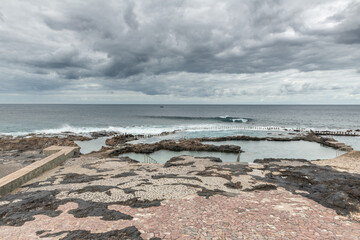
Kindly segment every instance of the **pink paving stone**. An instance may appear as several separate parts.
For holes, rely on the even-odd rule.
[[[136,217],[132,220],[104,221],[98,217],[76,218],[67,211],[77,208],[77,203],[68,203],[58,208],[63,212],[60,216],[52,218],[44,215],[38,215],[34,221],[30,221],[19,227],[0,226],[0,239],[39,239],[35,231],[46,230],[53,232],[79,230],[88,230],[94,233],[99,233],[134,226],[141,230],[143,239],[148,239],[152,236],[161,236],[167,239],[198,239],[202,238],[235,239],[281,239],[285,237],[292,239],[360,239],[360,223],[351,222],[341,217],[335,218],[338,216],[334,210],[326,208],[311,200],[280,189],[275,191],[265,192],[242,193],[236,197],[214,196],[207,199],[197,196],[164,201],[161,206],[142,209],[136,209],[125,206],[115,205],[109,206],[109,208]],[[49,238],[50,239],[58,239],[64,236]],[[265,198],[271,201],[260,202]]]

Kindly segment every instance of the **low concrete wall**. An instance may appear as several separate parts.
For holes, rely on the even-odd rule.
[[[8,175],[0,179],[0,197],[14,190],[19,187],[23,184],[30,180],[55,167],[59,165],[67,159],[72,157],[79,152],[79,148],[77,147],[52,146],[43,150],[44,153],[49,156]]]

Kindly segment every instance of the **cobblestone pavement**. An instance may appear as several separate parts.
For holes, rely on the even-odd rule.
[[[320,179],[319,171],[324,168],[318,168],[305,161],[278,161],[274,163],[253,165],[222,163],[213,158],[201,159],[190,157],[176,158],[164,165],[135,163],[127,160],[90,158],[84,157],[67,161],[65,165],[54,169],[31,181],[16,192],[0,198],[0,239],[22,240],[35,239],[62,239],[67,240],[90,239],[224,239],[360,239],[360,223],[339,215],[333,209],[343,204],[342,210],[358,205],[356,191],[350,186],[357,186],[358,176],[334,173],[327,168]],[[327,183],[331,175],[334,183],[346,187],[347,195],[336,190],[327,191],[329,185],[315,185],[314,189],[310,188],[320,181]],[[329,208],[318,199],[324,196],[336,196],[333,208]],[[316,175],[292,174],[291,169],[306,171],[312,170],[316,171]],[[289,181],[276,185],[264,177],[266,174],[273,179],[277,178]],[[312,201],[310,191],[323,190],[319,198]],[[345,201],[349,196],[355,196],[352,201]],[[344,178],[343,182],[339,182],[340,177]]]
[[[108,208],[133,216],[133,220],[103,221],[98,217],[76,218],[67,211],[77,208],[77,204],[71,202],[58,207],[64,212],[57,217],[52,218],[44,215],[37,215],[35,220],[27,222],[22,227],[14,227],[4,226],[0,227],[0,239],[61,239],[65,234],[54,237],[39,238],[47,233],[55,233],[63,231],[86,230],[99,233],[134,226],[141,232],[141,237],[145,239],[156,237],[163,239],[360,239],[360,223],[347,221],[347,218],[337,215],[335,211],[324,207],[311,200],[298,195],[294,195],[282,189],[277,190],[242,193],[235,197],[213,196],[208,199],[199,196],[193,195],[181,199],[165,200],[159,207],[141,208],[133,208],[126,206],[112,205]],[[36,234],[37,231],[43,231],[43,234]]]

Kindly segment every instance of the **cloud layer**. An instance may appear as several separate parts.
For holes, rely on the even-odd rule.
[[[137,98],[135,102],[159,102],[163,101],[178,102],[210,102],[217,101],[225,103],[256,103],[262,101],[272,103],[308,103],[310,95],[312,103],[355,103],[359,102],[360,78],[360,1],[339,0],[335,1],[323,0],[282,1],[278,0],[257,1],[252,0],[204,1],[197,0],[185,1],[174,0],[134,1],[100,1],[96,0],[82,1],[26,1],[17,0],[0,2],[0,96],[0,102],[13,102],[32,101],[34,95],[41,96],[35,101],[67,102],[73,90],[79,94],[72,97],[72,102],[132,102],[129,98]],[[56,93],[57,99],[51,98]]]

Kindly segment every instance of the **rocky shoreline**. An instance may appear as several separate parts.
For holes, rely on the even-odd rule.
[[[152,153],[156,151],[162,150],[177,151],[175,152],[182,151],[198,151],[215,152],[236,153],[243,152],[239,146],[231,145],[223,145],[219,146],[207,144],[203,144],[199,141],[190,139],[188,140],[164,140],[156,143],[150,144],[128,144],[114,149],[110,148],[102,148],[102,152],[107,156],[111,157],[120,155],[120,154],[132,152],[137,153],[142,153],[147,154]]]
[[[99,151],[93,154],[99,157],[111,157],[130,152],[149,154],[159,150],[180,151],[200,151],[215,152],[238,153],[243,152],[239,146],[233,145],[222,145],[218,146],[209,144],[202,144],[202,142],[211,142],[234,141],[275,141],[279,142],[302,141],[315,142],[334,149],[348,152],[353,150],[353,148],[332,138],[319,136],[313,133],[311,133],[304,135],[297,135],[290,137],[267,137],[237,136],[215,137],[207,138],[209,137],[180,140],[164,140],[159,142],[148,144],[143,143],[133,144],[127,144],[127,142],[136,140],[138,136],[128,135],[116,136],[106,140],[106,144],[110,147],[104,147]]]
[[[103,137],[108,137],[105,142],[108,147],[100,151],[108,150],[112,148],[122,148],[125,146],[129,146],[130,152],[149,153],[162,149],[166,150],[179,151],[185,150],[206,151],[206,147],[202,146],[201,142],[241,141],[276,141],[280,142],[297,141],[304,141],[315,142],[335,149],[347,151],[352,151],[353,148],[332,138],[320,136],[312,132],[304,134],[298,133],[294,133],[293,136],[273,137],[256,137],[240,135],[241,136],[209,137],[174,140],[163,140],[155,143],[147,144],[142,143],[136,144],[127,144],[129,142],[152,136],[125,134],[119,134],[115,132],[95,132],[88,134],[90,136],[76,135],[70,132],[69,132],[58,135],[38,135],[32,134],[25,136],[14,137],[10,136],[0,136],[0,152],[15,151],[19,152],[39,150],[52,145],[71,146],[77,146],[74,141],[87,141]],[[237,152],[240,150],[230,147],[227,151],[225,147],[223,152]],[[176,133],[174,132],[164,132],[155,136],[164,136]],[[211,147],[216,151],[222,151],[215,147]],[[191,147],[192,143],[196,146]],[[140,149],[144,147],[144,151]]]
[[[223,163],[220,158],[181,156],[173,158],[162,164],[154,164],[140,163],[128,157],[119,158],[114,156],[127,152],[150,153],[160,150],[181,151],[216,151],[237,153],[241,150],[239,146],[229,145],[216,146],[202,143],[207,142],[244,140],[249,141],[308,141],[320,143],[333,148],[352,150],[332,139],[311,134],[288,137],[276,137],[258,138],[246,136],[235,136],[216,138],[202,138],[183,140],[167,140],[150,144],[127,144],[140,137],[131,135],[114,136],[106,141],[109,146],[99,151],[68,160],[62,165],[32,180],[13,193],[0,198],[0,237],[20,238],[25,233],[35,239],[85,239],[152,239],[166,238],[167,230],[176,236],[177,230],[184,239],[200,238],[202,228],[192,222],[184,222],[184,226],[177,220],[197,218],[199,214],[207,213],[206,218],[199,221],[207,225],[206,219],[223,219],[227,222],[226,215],[216,209],[226,210],[229,206],[230,219],[238,219],[239,223],[233,222],[233,226],[254,226],[240,219],[250,219],[258,215],[254,227],[261,225],[265,232],[280,232],[290,218],[296,220],[293,224],[301,226],[298,221],[317,219],[308,228],[318,231],[320,237],[327,238],[319,229],[325,228],[335,232],[337,237],[345,239],[349,236],[360,236],[360,208],[360,153],[353,151],[331,160],[310,161],[303,159],[260,159],[250,163]],[[49,145],[75,146],[75,141],[88,141],[90,137],[72,136],[67,138],[30,136],[23,138],[0,138],[0,157],[17,158],[20,162],[35,161],[41,156],[41,149]],[[266,211],[280,220],[275,230],[266,226],[273,220],[263,216]],[[145,214],[150,214],[161,227],[152,226]],[[207,236],[217,237],[215,230],[205,230]],[[168,222],[167,217],[177,216],[169,226],[161,225]],[[225,232],[242,232],[230,230],[228,226],[223,226]],[[92,228],[87,228],[83,223],[93,222]],[[296,236],[284,231],[284,236],[290,238]],[[237,239],[242,237],[235,234],[228,239]],[[250,214],[243,218],[237,218],[238,214]],[[198,214],[190,215],[198,209],[202,209]],[[185,226],[195,226],[190,232]],[[284,215],[283,211],[288,211],[291,215]],[[188,206],[193,206],[187,211],[183,210]],[[315,228],[320,220],[322,225]],[[326,214],[326,218],[316,219]],[[211,212],[217,212],[212,218]],[[176,226],[183,226],[175,231]],[[233,203],[236,209],[232,209]],[[106,227],[110,223],[112,227]]]
[[[106,143],[107,147],[102,147],[99,151],[90,153],[94,156],[103,158],[106,157],[111,157],[130,152],[148,154],[159,150],[180,151],[199,151],[214,152],[237,153],[243,152],[239,146],[233,145],[222,145],[218,146],[209,144],[203,144],[203,142],[241,141],[275,141],[279,142],[298,141],[304,141],[315,142],[338,150],[347,151],[353,151],[352,147],[339,142],[332,138],[324,137],[311,133],[305,135],[301,134],[296,134],[290,137],[263,137],[241,136],[211,137],[175,140],[164,140],[154,143],[148,143],[128,144],[132,141],[141,139],[145,135],[133,135],[129,134],[121,135],[117,135],[113,132],[99,132],[90,134],[92,137],[86,136],[74,135],[68,132],[67,135],[57,136],[32,135],[14,138],[8,136],[0,138],[0,162],[5,162],[9,159],[15,159],[17,163],[25,165],[32,161],[26,161],[29,159],[34,161],[40,158],[41,150],[52,145],[65,146],[77,146],[76,141],[87,141],[101,137],[107,136]],[[172,134],[172,132],[166,132],[162,135]]]

